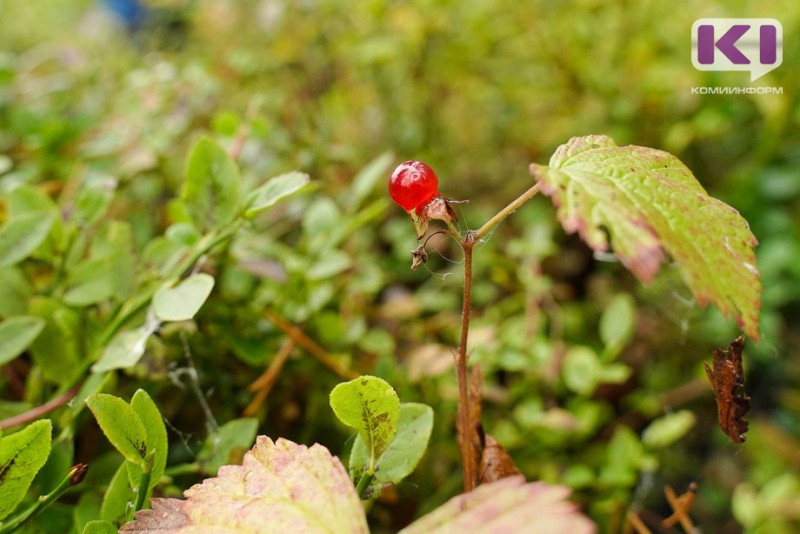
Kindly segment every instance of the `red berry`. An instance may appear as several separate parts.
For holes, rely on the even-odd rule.
[[[389,182],[389,192],[392,199],[409,213],[413,211],[418,214],[433,198],[440,194],[438,190],[438,179],[435,173],[429,166],[422,162],[412,160],[400,164],[394,171]]]

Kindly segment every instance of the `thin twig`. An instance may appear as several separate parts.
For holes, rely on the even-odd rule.
[[[248,390],[256,393],[253,399],[243,411],[243,416],[251,416],[261,407],[276,381],[284,365],[293,351],[295,344],[293,340],[287,339],[282,345],[266,370],[254,381],[248,386]]]
[[[537,183],[513,201],[494,216],[475,232],[475,239],[479,240],[486,235],[489,231],[515,211],[528,200],[538,193],[541,187],[541,182],[537,182]]]
[[[475,430],[470,417],[470,400],[468,384],[467,346],[471,307],[472,265],[473,250],[476,238],[474,232],[468,232],[461,243],[464,253],[464,287],[462,311],[462,321],[459,347],[455,362],[459,393],[459,409],[458,416],[460,436],[459,442],[461,451],[464,474],[464,489],[466,493],[476,488],[478,460],[477,453],[473,445],[472,434]]]
[[[35,420],[48,413],[65,404],[75,397],[80,389],[81,384],[77,384],[60,396],[32,409],[2,421],[0,421],[0,429],[4,430],[9,428]]]
[[[628,525],[629,525],[635,530],[636,534],[653,534],[650,530],[638,515],[638,514],[631,510],[629,510],[627,516]]]
[[[345,367],[328,354],[328,352],[305,334],[300,328],[290,323],[272,309],[266,308],[263,313],[271,322],[293,341],[299,346],[303,348],[319,361],[343,379],[352,380],[358,377],[356,373]]]

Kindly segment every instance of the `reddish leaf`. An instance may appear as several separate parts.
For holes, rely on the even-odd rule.
[[[137,511],[136,520],[123,526],[119,531],[155,534],[184,534],[204,532],[225,533],[346,533],[368,533],[366,519],[354,487],[340,461],[321,445],[306,447],[281,438],[274,443],[267,437],[259,436],[256,445],[245,456],[241,466],[221,466],[217,477],[208,479],[184,492],[188,500],[168,499],[152,499],[153,510]]]
[[[743,391],[744,377],[742,366],[742,351],[745,339],[741,336],[731,342],[727,350],[713,349],[713,367],[706,363],[705,368],[709,379],[712,385],[718,408],[718,421],[724,433],[735,443],[741,443],[745,441],[745,434],[748,429],[748,422],[741,418],[749,411],[750,397]]]
[[[673,155],[659,150],[636,146],[618,147],[610,137],[598,135],[573,138],[557,149],[547,166],[531,164],[531,172],[542,185],[542,192],[551,197],[557,208],[557,215],[567,233],[577,232],[594,251],[607,251],[610,243],[618,259],[640,279],[647,282],[653,279],[669,252],[686,282],[702,306],[711,301],[725,316],[733,316],[751,338],[757,341],[761,286],[753,249],[758,244],[746,221],[734,208],[708,195],[687,167]]]
[[[593,523],[579,512],[576,506],[568,501],[569,489],[562,486],[552,486],[540,482],[526,483],[520,475],[480,486],[473,491],[454,498],[406,528],[399,534],[440,534],[463,533],[477,534],[546,533],[592,534],[597,530]]]

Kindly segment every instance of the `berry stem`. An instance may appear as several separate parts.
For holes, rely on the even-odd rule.
[[[464,255],[464,287],[462,311],[462,320],[459,347],[455,362],[459,393],[458,415],[459,429],[459,442],[462,459],[464,475],[464,492],[471,492],[477,485],[478,460],[478,450],[474,447],[473,434],[475,430],[475,422],[472,421],[470,413],[471,400],[469,395],[468,380],[468,363],[467,346],[471,309],[472,265],[473,250],[476,239],[475,232],[469,231],[461,242]]]
[[[476,231],[468,231],[462,240],[458,238],[460,234],[451,221],[446,221],[451,234],[459,240],[464,254],[464,288],[462,308],[462,320],[459,346],[455,361],[459,395],[458,416],[459,433],[458,438],[462,458],[464,477],[464,491],[469,492],[477,487],[480,447],[475,439],[477,421],[472,420],[470,409],[473,402],[470,396],[468,381],[468,362],[467,347],[471,308],[472,264],[474,245],[493,228],[540,191],[541,183],[536,183],[494,216]]]
[[[539,192],[541,188],[541,183],[537,181],[537,183],[513,201],[494,216],[475,232],[476,240],[480,239],[493,228],[511,214],[517,210],[520,206]]]

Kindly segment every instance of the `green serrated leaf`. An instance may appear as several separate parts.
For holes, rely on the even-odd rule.
[[[0,440],[0,520],[8,516],[23,498],[35,476],[45,463],[50,452],[51,442],[52,423],[46,419],[32,423],[22,430],[13,434],[5,436]]]
[[[92,367],[93,373],[99,373],[115,369],[127,369],[137,364],[143,355],[147,345],[147,341],[151,332],[143,327],[135,330],[124,330],[116,334],[105,348],[99,360]]]
[[[152,489],[160,480],[165,468],[168,451],[168,441],[166,429],[161,413],[151,397],[143,390],[139,388],[131,399],[131,406],[143,423],[147,437],[147,453],[153,453],[153,463],[151,471],[150,486],[148,490]],[[141,480],[142,471],[138,464],[128,464],[128,470],[129,480]]]
[[[198,229],[204,233],[230,222],[235,218],[241,208],[242,194],[241,180],[238,168],[226,151],[210,138],[202,137],[194,145],[189,154],[186,166],[185,181],[181,196],[192,220]]]
[[[668,446],[674,443],[688,433],[691,428],[696,424],[696,416],[690,410],[682,410],[677,412],[666,415],[653,421],[642,433],[642,441],[644,445],[653,448],[660,448]]]
[[[757,243],[745,219],[732,207],[708,195],[687,167],[673,155],[659,150],[635,146],[618,147],[610,137],[594,135],[574,138],[557,149],[547,166],[531,164],[531,173],[543,184],[542,191],[552,198],[565,231],[578,234],[593,250],[606,251],[609,244],[604,228],[608,230],[612,246],[619,260],[640,279],[646,282],[653,279],[665,258],[664,250],[674,258],[687,284],[702,304],[711,301],[725,315],[736,317],[741,326],[750,337],[757,340],[761,285],[753,251]]]
[[[46,324],[44,320],[38,317],[28,316],[18,316],[0,322],[0,365],[4,364],[14,359],[26,349],[41,332]]]
[[[127,512],[128,503],[133,501],[134,494],[128,479],[127,466],[129,462],[123,461],[118,468],[110,481],[102,502],[101,511],[100,515],[102,519],[116,524],[120,520],[124,518]]]
[[[251,218],[295,193],[303,189],[309,182],[309,175],[294,170],[293,172],[282,174],[271,179],[250,193],[247,198],[246,205],[245,216]]]
[[[139,416],[130,405],[118,397],[102,393],[95,393],[85,400],[87,405],[94,415],[101,429],[113,446],[131,463],[142,464],[147,456],[147,432]]]
[[[157,291],[153,299],[153,306],[156,316],[163,321],[180,321],[192,319],[206,301],[214,286],[214,278],[210,275],[203,273],[197,273],[187,278],[174,287],[161,289]]]
[[[549,533],[594,534],[598,528],[568,499],[570,491],[565,487],[538,482],[526,483],[522,476],[510,476],[492,483],[483,484],[474,490],[453,498],[400,531],[399,534],[516,533]]]
[[[368,534],[366,516],[353,486],[339,460],[321,445],[304,446],[282,439],[273,442],[264,436],[259,436],[255,446],[245,455],[242,465],[232,465],[220,470],[218,476],[195,486],[185,492],[186,500],[152,498],[152,509],[138,512],[135,520],[123,526],[119,532],[160,532],[168,525],[179,525],[181,530],[196,532],[249,532],[263,534],[295,533]]]
[[[330,393],[330,404],[337,417],[345,424],[355,429],[366,447],[369,460],[367,470],[374,473],[376,461],[392,442],[397,432],[400,410],[399,398],[393,388],[385,381],[377,377],[367,375],[345,383],[338,384]]]
[[[198,455],[198,459],[202,464],[206,472],[215,473],[223,465],[239,463],[243,454],[253,446],[258,427],[258,420],[254,418],[240,418],[228,422],[221,426],[218,431],[209,435]]]
[[[6,222],[0,229],[0,267],[12,265],[28,257],[47,237],[54,219],[52,214],[44,212],[32,212],[17,217]]]
[[[425,453],[432,430],[434,413],[431,407],[421,403],[401,403],[397,434],[388,447],[378,459],[375,466],[375,474],[364,495],[371,497],[376,497],[383,485],[390,483],[396,484],[410,474],[415,468]],[[362,475],[369,465],[369,457],[366,445],[359,435],[355,439],[350,457],[349,468],[353,480],[359,480]]]

